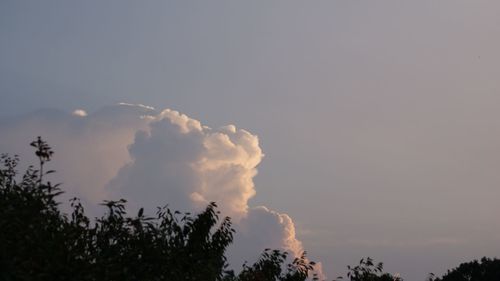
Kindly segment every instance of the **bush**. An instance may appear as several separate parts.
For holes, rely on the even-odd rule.
[[[56,199],[62,192],[59,187],[43,180],[44,176],[54,171],[44,171],[46,162],[50,161],[54,151],[39,137],[32,145],[39,160],[38,170],[30,166],[18,183],[17,172],[18,157],[0,156],[3,166],[0,170],[0,280],[196,280],[255,281],[278,280],[285,281],[306,280],[314,264],[303,256],[284,267],[287,253],[283,252],[266,250],[259,261],[251,266],[245,265],[238,275],[228,269],[225,250],[233,240],[234,231],[229,217],[220,219],[216,204],[211,202],[204,211],[196,215],[171,211],[167,206],[158,208],[155,217],[145,216],[142,207],[135,216],[127,216],[126,200],[106,201],[102,204],[106,209],[105,215],[92,222],[86,215],[84,208],[77,198],[71,200],[72,213],[68,216],[60,211]]]

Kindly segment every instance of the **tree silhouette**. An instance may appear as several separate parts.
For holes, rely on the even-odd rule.
[[[246,264],[243,265],[243,269],[237,277],[231,272],[225,277],[224,281],[263,281],[267,280],[286,281],[299,281],[306,280],[314,268],[315,263],[307,260],[304,252],[302,256],[296,258],[284,268],[283,266],[287,259],[288,253],[277,250],[265,249],[260,258],[257,262],[250,266]],[[314,280],[319,280],[315,272],[311,277]]]
[[[383,263],[379,262],[380,263],[375,264],[372,258],[369,257],[361,259],[358,265],[354,266],[347,266],[348,270],[347,277],[350,281],[402,281],[403,279],[398,276],[383,272]],[[343,277],[338,277],[337,281],[343,280]]]
[[[229,269],[225,253],[227,247],[233,240],[234,231],[229,217],[220,218],[216,203],[210,203],[204,211],[196,215],[171,211],[167,206],[158,208],[155,216],[145,216],[142,207],[135,216],[128,216],[126,209],[126,200],[104,201],[102,205],[107,209],[105,215],[93,221],[87,217],[83,206],[77,198],[71,200],[71,215],[65,215],[59,209],[56,199],[62,192],[59,187],[43,180],[43,176],[54,171],[44,172],[44,165],[51,160],[53,153],[49,145],[39,137],[31,145],[35,148],[40,168],[29,167],[19,181],[17,167],[19,160],[17,156],[1,155],[0,182],[0,280],[188,280],[263,281],[272,280],[291,281],[306,280],[313,267],[314,262],[309,262],[304,255],[285,267],[286,252],[265,250],[259,261],[251,266],[245,265],[238,275]]]
[[[236,273],[228,267],[225,251],[233,239],[234,231],[229,217],[220,218],[216,203],[210,203],[203,212],[195,215],[170,210],[167,206],[158,207],[155,216],[146,216],[142,208],[133,216],[127,215],[126,200],[106,201],[102,203],[106,211],[102,217],[91,220],[85,213],[84,207],[76,197],[71,200],[71,213],[67,215],[61,212],[56,199],[62,192],[59,186],[44,181],[44,176],[55,171],[44,171],[45,164],[51,160],[54,151],[39,136],[31,145],[36,149],[35,153],[39,161],[37,169],[30,165],[21,177],[17,170],[19,158],[1,154],[0,181],[0,280],[107,280],[134,280],[251,281],[290,281],[319,280],[313,273],[315,263],[308,260],[304,254],[290,262],[287,253],[279,250],[265,249],[257,263],[243,265],[240,272]],[[461,264],[438,279],[432,273],[428,281],[500,281],[500,259],[483,259]],[[355,266],[348,266],[347,279],[351,281],[403,281],[399,276],[383,272],[383,263],[375,264],[371,258],[364,258]]]
[[[433,277],[429,278],[430,280],[435,281],[496,281],[500,280],[500,259],[492,259],[484,257],[479,261],[477,259],[470,262],[460,264],[458,267],[448,271],[443,277],[434,279]]]

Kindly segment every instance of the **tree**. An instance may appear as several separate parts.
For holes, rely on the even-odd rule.
[[[359,264],[353,267],[351,266],[347,266],[348,270],[347,277],[351,281],[402,281],[403,279],[398,276],[383,272],[383,263],[380,262],[376,264],[374,263],[372,258],[368,257],[360,260]],[[338,281],[344,278],[340,277],[336,279]]]
[[[314,268],[315,262],[308,261],[304,252],[300,257],[295,258],[292,262],[287,264],[286,268],[283,266],[287,259],[288,253],[277,250],[265,249],[260,258],[257,262],[250,266],[246,264],[243,265],[243,270],[235,277],[233,272],[229,272],[224,281],[264,281],[268,280],[285,281],[299,281],[306,280]],[[312,280],[319,280],[316,273],[312,274]]]
[[[44,181],[44,176],[55,171],[44,171],[45,164],[50,161],[53,154],[52,149],[40,137],[30,144],[35,148],[39,163],[38,170],[31,165],[18,182],[17,166],[20,158],[1,155],[3,166],[0,171],[0,280],[178,280],[273,281],[295,281],[306,280],[314,264],[306,259],[305,254],[288,265],[285,270],[286,252],[266,250],[259,261],[251,266],[244,265],[242,272],[236,275],[228,267],[225,250],[233,240],[234,231],[229,217],[220,219],[216,204],[211,202],[204,211],[196,215],[170,210],[167,206],[158,208],[155,217],[146,216],[142,207],[135,216],[128,216],[126,209],[126,200],[106,201],[102,204],[106,209],[105,215],[93,221],[86,216],[84,208],[77,198],[71,200],[72,213],[66,216],[58,208],[57,198],[62,192],[59,186]]]
[[[440,278],[430,278],[430,280],[435,281],[496,281],[500,280],[500,259],[495,258],[493,259],[483,257],[480,261],[476,260],[469,262],[460,264],[458,267],[448,271],[447,273]]]

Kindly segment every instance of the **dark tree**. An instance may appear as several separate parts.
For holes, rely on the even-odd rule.
[[[45,175],[54,171],[44,172],[44,165],[52,159],[52,149],[39,137],[31,145],[36,148],[36,154],[39,159],[39,168],[30,167],[19,180],[17,171],[18,157],[0,156],[3,166],[0,170],[0,280],[184,280],[271,281],[275,280],[288,281],[306,280],[314,265],[303,256],[285,267],[286,253],[278,251],[265,251],[260,260],[251,266],[244,265],[241,273],[237,275],[227,269],[226,248],[233,240],[234,231],[229,217],[220,219],[216,204],[212,202],[201,214],[193,215],[187,213],[173,212],[167,207],[159,208],[153,217],[145,216],[142,207],[134,217],[126,214],[125,200],[105,201],[106,214],[100,218],[92,220],[87,217],[81,203],[75,197],[71,202],[72,211],[70,215],[63,214],[59,209],[56,199],[62,192],[59,187],[43,180]]]
[[[360,260],[359,264],[355,266],[347,266],[348,270],[347,277],[350,281],[400,281],[404,280],[401,277],[393,275],[389,273],[383,273],[383,263],[379,263],[375,264],[372,258],[368,257]],[[343,276],[336,279],[338,281],[343,279]]]
[[[287,264],[286,268],[283,266],[286,262],[288,253],[277,250],[265,249],[260,258],[257,262],[250,266],[246,264],[243,265],[243,270],[236,276],[231,272],[225,277],[224,281],[264,281],[268,280],[285,281],[301,281],[306,280],[309,276],[313,280],[319,280],[316,273],[312,274],[311,273],[314,269],[315,263],[307,260],[305,253],[300,257],[295,258],[292,262]]]
[[[460,264],[458,267],[448,271],[445,275],[440,278],[435,278],[434,280],[431,276],[430,280],[437,281],[496,281],[500,280],[500,259],[495,258],[493,259],[483,257],[480,261],[476,260],[469,262]]]

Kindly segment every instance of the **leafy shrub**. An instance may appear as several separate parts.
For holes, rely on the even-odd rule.
[[[244,265],[238,276],[229,270],[225,252],[227,247],[233,240],[234,231],[229,217],[220,219],[216,204],[211,202],[204,211],[196,215],[171,211],[167,206],[158,208],[155,217],[145,216],[142,207],[134,217],[127,215],[125,200],[106,201],[102,204],[106,209],[105,215],[95,220],[89,219],[85,214],[84,208],[77,198],[71,200],[72,213],[68,216],[60,211],[56,199],[62,192],[59,186],[42,180],[51,170],[44,172],[45,164],[50,161],[53,153],[50,147],[39,137],[32,145],[39,160],[39,169],[30,166],[18,182],[18,156],[1,155],[3,166],[0,171],[0,280],[186,280],[265,281],[270,280],[291,281],[306,280],[314,264],[302,256],[285,267],[286,252],[266,250],[253,266]]]

